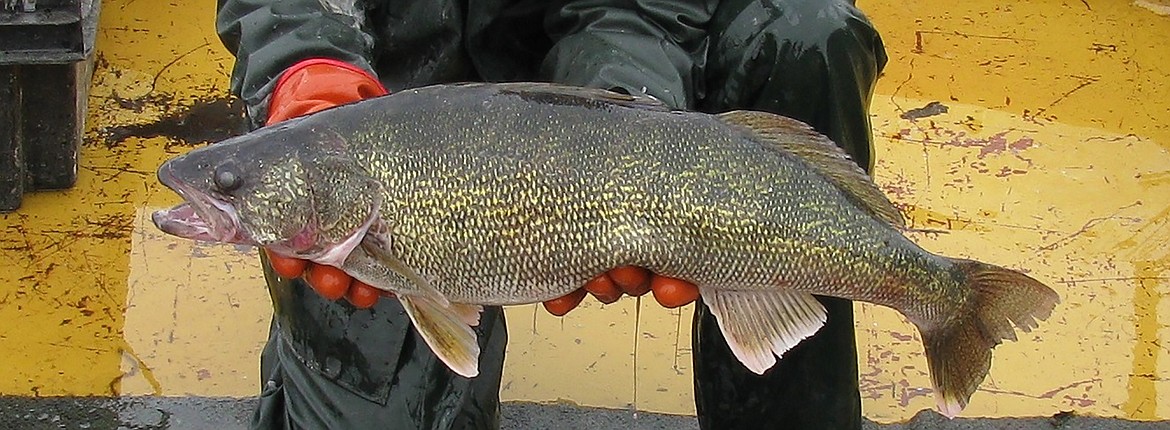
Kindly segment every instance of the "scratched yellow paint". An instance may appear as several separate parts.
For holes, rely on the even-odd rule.
[[[153,181],[153,169],[166,155],[166,140],[132,138],[119,142],[106,142],[102,131],[112,126],[148,122],[208,94],[222,92],[230,61],[209,29],[213,11],[205,7],[165,6],[175,13],[161,13],[156,2],[104,2],[86,136],[76,188],[61,192],[40,192],[26,195],[23,208],[14,214],[0,215],[0,278],[4,299],[0,314],[5,323],[0,333],[0,347],[9,352],[0,359],[4,372],[0,380],[0,393],[22,395],[109,395],[123,393],[123,384],[151,380],[143,386],[159,386],[150,369],[192,368],[187,360],[169,364],[167,359],[153,359],[168,345],[184,341],[188,350],[172,355],[183,358],[200,355],[199,343],[208,341],[209,335],[191,340],[173,336],[151,344],[139,342],[143,333],[168,331],[182,333],[228,315],[227,306],[181,328],[168,328],[168,315],[180,316],[189,311],[174,308],[183,301],[162,302],[141,300],[151,294],[136,294],[129,282],[136,270],[132,268],[135,237],[142,238],[138,213],[150,202],[173,199],[159,192]],[[210,366],[211,375],[230,375],[241,353]],[[169,393],[214,392],[196,384],[175,384]],[[160,278],[143,280],[142,289],[183,287]],[[197,381],[198,369],[172,372]],[[169,272],[183,271],[181,264],[174,264]],[[144,309],[154,317],[139,317]],[[223,291],[214,292],[222,301]],[[161,263],[157,254],[150,260]]]
[[[1004,3],[981,0],[948,5],[935,2],[861,2],[883,35],[891,59],[873,101],[873,123],[878,147],[877,180],[920,230],[913,237],[927,249],[953,256],[970,257],[1025,270],[1054,287],[1065,301],[1047,323],[996,350],[992,372],[964,416],[1045,416],[1061,411],[1140,419],[1170,419],[1170,356],[1167,352],[1170,276],[1170,107],[1170,68],[1162,54],[1170,41],[1170,22],[1165,1]],[[70,191],[29,194],[21,211],[0,218],[0,349],[23,353],[0,355],[0,395],[255,395],[259,383],[256,368],[270,313],[253,250],[191,243],[164,236],[150,227],[149,212],[177,201],[153,181],[153,169],[165,158],[189,148],[166,136],[105,140],[110,127],[152,122],[200,100],[225,96],[231,60],[214,35],[212,7],[196,2],[159,3],[119,0],[103,2],[98,60],[78,186]],[[690,307],[667,311],[647,301],[624,300],[609,306],[590,301],[568,317],[555,319],[534,306],[509,309],[510,340],[503,398],[693,414],[690,372]],[[933,405],[917,332],[891,310],[858,304],[858,332],[865,416],[883,422],[901,421]],[[948,107],[947,113],[914,119],[902,115],[936,101]]]

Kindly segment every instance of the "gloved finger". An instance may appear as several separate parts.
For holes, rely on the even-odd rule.
[[[624,266],[609,270],[607,274],[616,286],[625,293],[634,296],[639,296],[644,294],[650,290],[650,284],[651,272],[644,268],[636,266]]]
[[[330,300],[337,300],[344,296],[349,289],[351,281],[351,277],[336,267],[326,265],[314,264],[308,268],[305,279],[314,290],[322,296]]]
[[[621,289],[616,286],[610,277],[606,274],[601,274],[592,279],[585,284],[584,289],[591,294],[601,302],[607,304],[613,303],[619,299],[623,293]]]
[[[650,281],[650,287],[653,292],[654,297],[663,307],[670,308],[676,308],[698,300],[700,293],[698,287],[694,284],[684,280],[654,274]]]
[[[380,297],[391,298],[395,298],[398,296],[393,292],[389,291],[378,288],[359,280],[354,278],[351,284],[350,288],[361,287],[368,288],[374,293]]]
[[[557,316],[563,316],[578,306],[584,298],[587,292],[584,288],[579,288],[571,293],[562,297],[543,302],[544,308],[551,314]]]
[[[347,300],[356,307],[362,309],[372,307],[377,301],[381,295],[380,291],[369,285],[357,280],[353,280],[348,289],[345,295]]]
[[[269,262],[275,273],[282,277],[289,279],[300,277],[304,273],[309,261],[295,258],[284,257],[271,252],[266,249]]]

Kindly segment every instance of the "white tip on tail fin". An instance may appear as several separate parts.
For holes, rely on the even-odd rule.
[[[781,290],[720,290],[709,288],[701,288],[702,299],[715,316],[724,337],[735,356],[750,370],[761,375],[776,363],[778,358],[802,340],[814,334],[826,322],[826,312],[823,306],[809,293]]]
[[[478,324],[479,314],[483,307],[476,305],[452,304],[448,306],[439,305],[429,298],[417,296],[400,296],[399,299],[418,332],[438,358],[457,374],[470,378],[478,375],[478,361],[480,350],[476,334],[470,327],[473,323]]]
[[[1048,318],[1059,300],[1055,291],[1022,273],[988,264],[967,260],[952,259],[960,282],[971,290],[969,298],[958,311],[937,326],[920,327],[938,408],[941,413],[952,418],[960,413],[990,370],[992,349],[1005,339],[1016,340],[1015,328],[1027,331],[1038,326],[1038,321]]]
[[[966,404],[966,400],[961,400],[952,396],[949,397],[936,388],[934,394],[934,398],[936,402],[936,407],[940,413],[950,419],[955,418],[964,408]]]

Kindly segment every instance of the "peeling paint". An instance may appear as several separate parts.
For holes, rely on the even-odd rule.
[[[1136,6],[1146,9],[1160,16],[1170,16],[1170,4],[1167,4],[1163,1],[1137,0],[1132,3]]]
[[[933,101],[920,108],[910,110],[900,115],[899,118],[913,120],[944,114],[950,111],[948,107],[937,101]]]

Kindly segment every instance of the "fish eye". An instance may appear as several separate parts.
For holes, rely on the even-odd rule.
[[[242,185],[243,180],[240,174],[231,166],[222,165],[217,167],[213,177],[214,184],[219,191],[227,193],[237,189]]]

